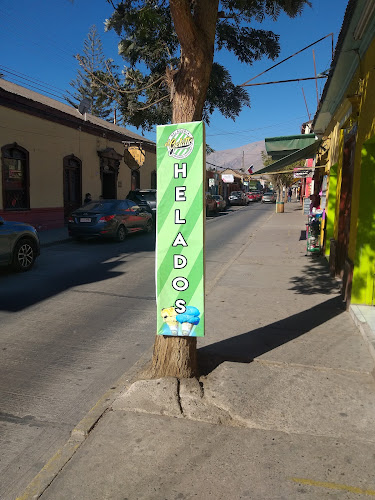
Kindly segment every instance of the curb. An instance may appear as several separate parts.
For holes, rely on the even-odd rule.
[[[375,362],[375,333],[371,329],[367,323],[361,312],[357,309],[355,305],[349,305],[349,312],[355,324],[360,332],[368,347],[369,351]]]
[[[71,432],[71,436],[67,442],[52,456],[37,475],[33,478],[21,495],[16,498],[16,500],[36,500],[42,495],[84,442],[99,421],[116,399],[135,382],[151,359],[152,353],[152,347],[150,347],[132,367],[115,382],[114,388],[107,391],[88,412],[84,417]]]
[[[63,243],[70,241],[71,241],[71,238],[69,237],[66,238],[43,243],[41,242],[40,241],[40,246],[44,248],[47,247],[53,246],[58,244]]]

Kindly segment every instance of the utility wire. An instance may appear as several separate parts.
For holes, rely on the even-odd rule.
[[[242,87],[245,86],[249,86],[248,83],[262,75],[274,68],[290,59],[300,53],[330,36],[333,38],[333,33],[329,33],[329,34],[312,43],[295,53],[282,60],[259,74],[253,77],[244,83],[238,86]]]
[[[44,88],[43,84],[36,82],[29,78],[23,77],[12,72],[7,71],[9,75],[10,73],[13,83],[19,83],[29,88],[34,89],[45,94],[48,94],[59,99],[60,100],[64,100],[65,102],[65,97],[61,94],[59,95],[55,93],[47,89],[49,88]]]
[[[8,67],[0,64],[0,70],[11,75],[16,76],[19,78],[21,78],[36,84],[40,84],[40,86],[43,86],[52,90],[64,93],[65,91],[53,85],[47,83],[43,81],[31,76]]]
[[[243,84],[240,86],[247,86],[245,87],[266,85],[284,83],[293,82],[297,82],[309,80],[314,80],[318,79],[327,78],[327,77],[328,76],[324,75],[319,76],[313,77],[302,78],[283,80],[279,81],[275,81],[258,83]]]

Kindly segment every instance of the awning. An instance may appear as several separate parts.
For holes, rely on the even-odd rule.
[[[304,135],[281,136],[282,137],[265,138],[265,145],[267,154],[272,157],[273,160],[278,160],[293,153],[302,149],[314,143],[316,140],[315,134],[302,134]]]
[[[278,173],[283,170],[283,168],[303,159],[313,158],[318,150],[319,147],[322,141],[320,139],[304,148],[298,150],[289,155],[284,157],[270,165],[259,170],[255,172],[255,175],[261,174],[265,174]]]

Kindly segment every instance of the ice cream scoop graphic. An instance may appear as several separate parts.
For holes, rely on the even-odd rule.
[[[181,335],[185,336],[189,336],[194,326],[198,325],[200,321],[199,314],[200,316],[200,311],[195,307],[191,306],[187,306],[185,313],[179,314],[176,316],[176,320],[181,324]]]
[[[168,326],[170,330],[173,335],[177,335],[178,333],[178,323],[176,319],[176,312],[174,307],[171,307],[163,309],[162,308],[161,315],[164,321]]]

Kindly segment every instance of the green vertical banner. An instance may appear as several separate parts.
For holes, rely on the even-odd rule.
[[[205,131],[203,122],[157,126],[157,203],[156,258],[157,318],[157,335],[203,337],[204,333],[204,300],[205,296],[204,277],[205,170]]]

